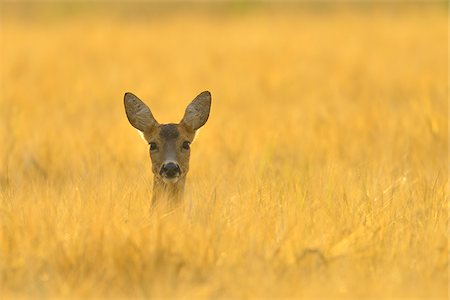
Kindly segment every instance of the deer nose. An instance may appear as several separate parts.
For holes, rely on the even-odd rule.
[[[179,165],[173,162],[164,163],[159,174],[168,178],[172,178],[180,175],[181,171]]]

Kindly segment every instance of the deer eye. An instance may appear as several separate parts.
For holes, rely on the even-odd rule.
[[[182,145],[183,149],[188,150],[190,149],[190,142],[186,141],[184,141]]]
[[[150,151],[153,151],[158,149],[157,144],[153,142],[151,142],[149,143],[150,147]]]

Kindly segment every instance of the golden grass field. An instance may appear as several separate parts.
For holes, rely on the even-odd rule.
[[[379,299],[446,298],[448,289],[448,198],[447,7],[443,5],[352,6],[264,5],[185,5],[181,8],[152,4],[115,6],[101,5],[33,5],[1,4],[0,195],[0,299],[47,298],[169,298],[192,299],[332,298]],[[169,213],[150,213],[152,181],[148,148],[128,122],[123,107],[123,93],[130,90],[148,103],[159,122],[179,122],[189,101],[202,90],[210,90],[213,97],[211,116],[192,148],[191,163],[184,205]]]

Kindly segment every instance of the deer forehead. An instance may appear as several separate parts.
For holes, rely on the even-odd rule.
[[[177,125],[175,124],[165,124],[160,126],[159,136],[160,138],[168,140],[169,139],[175,139],[179,137],[180,133]]]
[[[159,140],[161,142],[168,142],[175,141],[181,139],[189,141],[193,140],[195,133],[188,130],[180,124],[169,123],[171,124],[162,124],[157,127],[151,131],[146,133],[145,136],[146,140],[150,141],[153,139]]]

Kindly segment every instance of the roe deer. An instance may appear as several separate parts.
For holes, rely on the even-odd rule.
[[[152,205],[155,205],[160,198],[164,196],[176,201],[182,199],[184,188],[186,175],[189,169],[190,145],[194,138],[197,130],[207,122],[209,116],[211,103],[211,95],[209,91],[204,91],[197,96],[187,107],[183,118],[179,124],[172,123],[166,124],[159,124],[153,116],[149,107],[134,94],[127,92],[124,96],[124,103],[127,117],[132,126],[139,130],[145,140],[148,142],[153,174],[153,190]]]

